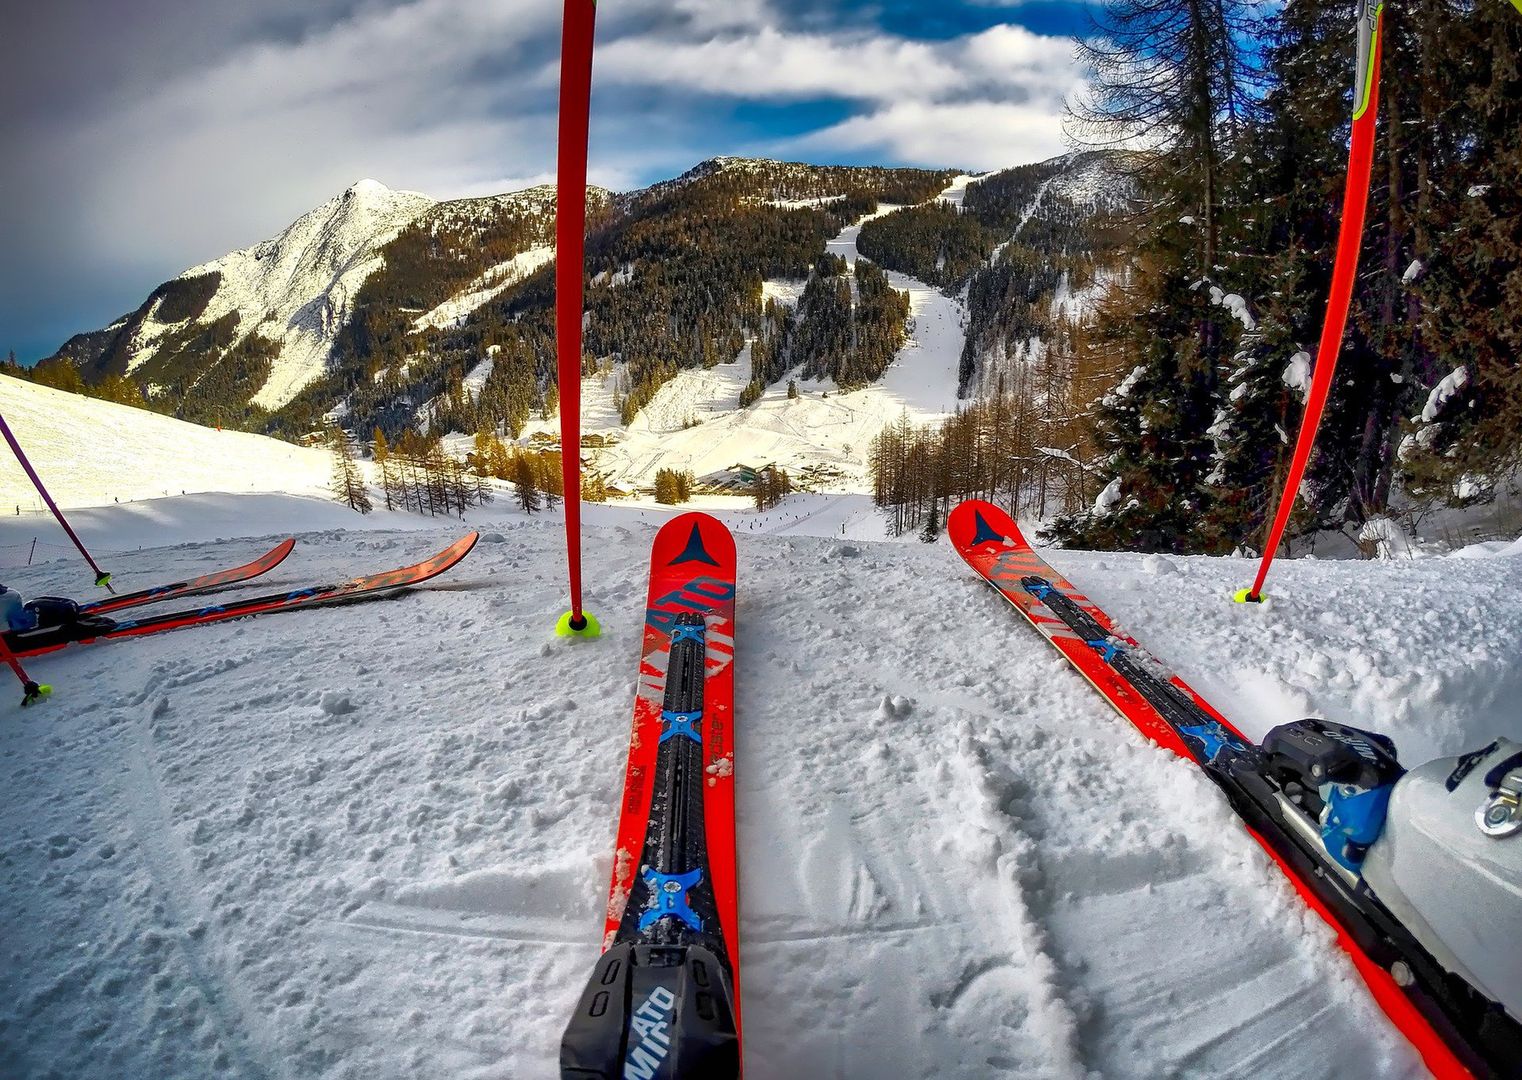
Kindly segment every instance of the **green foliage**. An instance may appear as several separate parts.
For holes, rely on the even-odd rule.
[[[159,301],[158,309],[152,313],[160,323],[171,324],[200,318],[221,284],[221,272],[214,271],[188,278],[179,278],[166,283],[155,291]]]
[[[890,287],[884,272],[866,260],[858,260],[854,273],[855,299],[845,260],[824,257],[809,277],[796,314],[771,304],[752,348],[752,380],[740,396],[742,408],[757,400],[766,387],[800,364],[807,378],[832,379],[848,389],[876,382],[906,340],[909,296]]]
[[[295,439],[322,426],[322,420],[340,401],[359,430],[379,429],[394,438],[413,423],[426,403],[430,435],[492,426],[516,437],[534,415],[549,419],[557,410],[553,267],[545,267],[451,326],[418,329],[417,317],[469,288],[492,286],[497,267],[553,235],[553,195],[546,191],[513,198],[462,200],[433,207],[381,249],[382,265],[352,296],[325,372],[272,414],[249,404],[279,352],[267,329],[248,325],[235,312],[207,322],[205,313],[222,280],[216,272],[167,282],[110,329],[74,337],[41,372],[41,378],[77,390],[103,385],[114,399],[134,399],[122,378],[140,340],[155,342],[130,379],[154,408],[200,422],[247,428]],[[764,335],[776,345],[785,338],[786,315],[766,312],[760,286],[766,277],[804,277],[823,253],[825,240],[884,200],[909,203],[930,197],[954,175],[949,171],[812,166],[721,160],[621,202],[594,193],[589,212],[586,373],[608,365],[618,373],[620,412],[629,421],[677,371],[732,361],[749,337]],[[488,361],[491,368],[478,392],[464,390],[466,375]],[[775,354],[763,356],[761,388],[782,374]]]
[[[1416,27],[1415,55],[1427,60],[1435,86],[1402,87],[1404,116],[1415,112],[1425,120],[1438,110],[1445,121],[1440,173],[1427,164],[1427,175],[1444,175],[1443,189],[1462,198],[1439,198],[1418,183],[1412,195],[1424,213],[1413,225],[1410,252],[1429,268],[1411,286],[1424,317],[1405,415],[1417,417],[1401,428],[1395,467],[1409,492],[1422,504],[1485,501],[1522,466],[1522,210],[1522,70],[1522,19],[1503,5],[1476,5],[1442,28]],[[1427,392],[1462,368],[1464,384],[1428,414]],[[1409,56],[1405,30],[1395,46]]]
[[[876,263],[953,292],[989,257],[998,241],[996,233],[975,216],[965,215],[949,204],[937,202],[903,209],[864,223],[858,242],[859,252]]]
[[[618,410],[627,424],[679,370],[729,362],[739,353],[747,336],[765,332],[769,320],[760,299],[762,279],[803,276],[823,250],[825,240],[882,198],[927,197],[946,182],[949,172],[745,164],[701,167],[678,181],[658,186],[616,210],[610,203],[591,217],[587,255],[585,372],[606,361],[617,371]],[[433,401],[432,431],[474,430],[483,422],[501,425],[516,436],[531,416],[553,412],[556,380],[553,270],[547,267],[471,313],[459,327],[415,332],[411,320],[474,280],[486,256],[438,227],[427,233],[421,226],[403,233],[385,252],[387,269],[366,283],[336,351],[333,371],[281,411],[285,428],[298,427],[340,395],[360,417],[389,431],[398,431],[421,401]],[[474,399],[459,390],[465,374],[488,355],[494,361],[484,388]],[[836,195],[844,199],[799,209],[776,203]],[[526,233],[504,241],[493,260],[524,240]],[[492,235],[499,241],[510,232],[503,224]]]
[[[785,470],[774,466],[769,465],[757,472],[752,488],[754,503],[757,510],[767,510],[781,503],[793,490],[791,480]]]
[[[694,479],[691,471],[662,468],[657,471],[654,484],[654,493],[656,502],[671,505],[683,503],[690,501]]]

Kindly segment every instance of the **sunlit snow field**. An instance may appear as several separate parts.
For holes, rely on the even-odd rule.
[[[484,540],[466,563],[428,587],[386,602],[265,618],[73,650],[31,661],[57,692],[42,708],[0,707],[1,1075],[8,1077],[553,1077],[559,1033],[596,955],[639,646],[646,560],[658,513],[594,508],[587,541],[588,603],[606,629],[598,642],[563,642],[550,631],[566,600],[559,516],[525,518],[498,505],[470,518]],[[1417,1076],[1421,1068],[1317,922],[1191,767],[1146,745],[945,545],[759,533],[760,516],[731,510],[740,553],[737,751],[744,1010],[747,1077],[1234,1076]],[[1518,556],[1387,563],[1286,562],[1276,570],[1269,607],[1230,604],[1251,567],[1234,560],[1053,552],[1052,561],[1250,733],[1312,713],[1388,731],[1412,761],[1518,731]],[[126,589],[248,560],[286,532],[299,536],[295,555],[248,591],[294,587],[405,563],[458,535],[466,524],[358,517],[331,504],[290,497],[198,496],[78,513],[82,529]],[[773,510],[764,527],[829,532],[871,516],[858,501],[819,499]],[[80,563],[64,559],[4,574],[25,595],[88,589]],[[230,537],[242,502],[250,537],[215,543],[196,519]],[[37,532],[37,519],[6,519],[2,545]]]

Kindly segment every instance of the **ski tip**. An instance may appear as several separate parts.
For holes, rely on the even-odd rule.
[[[1246,604],[1264,604],[1266,599],[1261,593],[1255,595],[1250,588],[1244,588],[1234,593],[1233,598],[1234,602]]]
[[[573,612],[568,611],[558,619],[555,629],[556,635],[562,637],[592,639],[600,636],[600,624],[594,615],[588,612],[582,612],[579,626]]]

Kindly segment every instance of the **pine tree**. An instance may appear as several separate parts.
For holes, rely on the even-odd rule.
[[[1253,91],[1258,79],[1248,45],[1255,29],[1250,8],[1236,0],[1200,5],[1190,0],[1107,0],[1095,24],[1100,32],[1078,46],[1092,76],[1093,96],[1071,108],[1068,131],[1094,145],[1139,140],[1152,148],[1125,159],[1136,164],[1135,180],[1148,205],[1140,220],[1136,255],[1128,278],[1116,283],[1100,306],[1094,332],[1085,337],[1083,365],[1110,373],[1114,391],[1096,405],[1091,440],[1099,452],[1097,486],[1119,482],[1121,502],[1058,518],[1049,534],[1062,542],[1095,547],[1140,547],[1146,550],[1199,550],[1203,545],[1200,526],[1211,506],[1210,480],[1218,446],[1212,437],[1221,407],[1220,382],[1252,332],[1226,305],[1228,295],[1241,289],[1237,231],[1242,225],[1236,145],[1253,114]]]
[[[924,528],[921,533],[921,540],[925,543],[934,543],[939,537],[939,527],[937,502],[933,497],[930,502],[929,512],[925,518]]]
[[[792,490],[791,482],[786,471],[769,464],[756,473],[752,488],[753,499],[757,510],[767,510],[779,504]]]
[[[328,427],[325,437],[333,457],[333,477],[331,489],[337,499],[363,514],[371,513],[372,505],[362,472],[355,461],[346,432],[334,424]]]
[[[1432,199],[1431,213],[1415,215],[1419,224],[1431,219],[1414,252],[1425,268],[1413,286],[1424,302],[1422,336],[1431,351],[1431,362],[1413,378],[1415,397],[1408,407],[1417,418],[1403,431],[1397,459],[1408,489],[1423,504],[1489,499],[1522,463],[1522,305],[1522,195],[1515,180],[1522,169],[1522,20],[1503,5],[1477,5],[1457,12],[1443,11],[1435,40],[1423,42],[1435,61],[1445,94],[1423,99],[1416,108],[1426,125],[1434,111],[1464,154],[1442,168],[1443,189],[1462,198]],[[1430,394],[1444,384],[1454,390],[1439,403]],[[1425,19],[1416,17],[1418,32],[1428,31]]]
[[[532,464],[526,456],[519,454],[514,464],[514,474],[513,478],[515,497],[520,508],[526,513],[531,514],[541,509],[540,491],[536,488]]]
[[[678,504],[687,502],[690,498],[693,479],[691,471],[663,468],[658,470],[655,479],[654,493],[657,502],[664,504]]]

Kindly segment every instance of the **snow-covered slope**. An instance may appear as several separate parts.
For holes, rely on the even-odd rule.
[[[420,193],[390,190],[378,181],[366,179],[301,217],[276,237],[190,269],[158,290],[146,305],[127,320],[128,338],[113,349],[126,371],[151,380],[159,376],[151,361],[182,362],[185,356],[202,367],[191,374],[176,369],[173,380],[181,393],[217,362],[221,352],[195,333],[218,325],[220,334],[240,343],[254,335],[277,346],[268,376],[252,395],[253,405],[277,410],[326,370],[335,340],[350,314],[357,291],[385,264],[383,250],[409,224],[442,233],[467,235],[509,216],[518,216],[547,223],[553,222],[555,189],[543,186],[495,196],[438,202]],[[414,321],[417,328],[450,326],[547,262],[554,252],[542,243],[488,268],[463,289]],[[104,346],[91,344],[109,336],[103,331],[73,339],[68,356],[92,364]],[[196,282],[216,281],[209,299],[200,295]],[[592,187],[588,196],[600,203],[610,196]]]
[[[366,178],[297,220],[277,237],[185,271],[183,279],[214,272],[220,275],[220,284],[199,321],[209,323],[233,311],[239,314],[240,335],[252,331],[281,345],[267,381],[252,401],[265,408],[278,408],[323,371],[332,343],[347,313],[350,300],[364,280],[381,265],[378,250],[421,213],[436,204],[431,198],[415,192],[395,191]],[[167,327],[151,318],[139,333],[128,371],[143,363],[150,348]]]
[[[258,435],[202,427],[143,410],[83,397],[0,375],[0,410],[54,498],[64,507],[92,506],[205,491],[250,492],[286,492],[326,496],[332,461],[327,453]],[[0,510],[34,513],[45,509],[30,482],[6,446],[0,445]]]
[[[417,329],[446,327],[457,324],[472,312],[553,260],[555,252],[553,245],[538,245],[486,270],[464,290],[420,317],[413,323]]]
[[[29,710],[0,695],[0,956],[0,1077],[477,1080],[554,1076],[557,1040],[598,948],[643,616],[648,545],[662,512],[614,505],[586,507],[587,602],[605,628],[597,642],[557,640],[551,630],[566,601],[560,515],[526,517],[501,501],[449,524],[382,512],[366,518],[305,495],[326,470],[321,455],[0,379],[0,408],[56,488],[82,496],[107,483],[282,487],[297,494],[197,494],[77,511],[74,522],[128,590],[244,562],[287,534],[300,541],[288,562],[233,595],[297,588],[409,562],[471,527],[484,531],[479,549],[447,578],[390,602],[308,611],[71,650],[30,661],[55,697]],[[808,495],[764,513],[724,510],[740,546],[736,761],[747,1076],[857,1078],[1422,1076],[1420,1063],[1375,1007],[1345,958],[1196,769],[1148,745],[943,544],[877,543],[864,497]],[[1254,737],[1282,720],[1315,714],[1388,732],[1411,762],[1475,746],[1500,733],[1519,738],[1522,551],[1515,544],[1445,560],[1280,563],[1269,606],[1228,602],[1253,569],[1247,560],[1053,552],[1052,561]],[[4,581],[27,596],[76,588],[88,578],[41,518],[0,515]],[[34,536],[51,561],[22,565]],[[797,403],[772,402],[779,429]]]
[[[477,552],[445,580],[391,602],[286,615],[61,653],[32,663],[57,689],[48,705],[23,711],[1,697],[0,921],[0,1076],[273,1080],[514,1080],[555,1075],[558,1037],[598,950],[640,636],[652,512],[590,507],[588,601],[606,631],[598,642],[565,642],[550,631],[565,602],[560,518],[526,519],[498,505],[469,523],[486,531]],[[1003,1077],[1419,1077],[1424,1073],[1331,941],[1196,770],[1148,745],[945,546],[754,535],[762,516],[733,513],[740,555],[736,754],[747,1077],[978,1080]],[[1513,705],[1522,687],[1511,644],[1522,634],[1517,558],[1280,565],[1271,607],[1230,604],[1252,566],[1239,560],[1053,552],[1052,561],[1252,733],[1310,712],[1386,730],[1414,760],[1520,730]],[[299,548],[260,588],[292,587],[413,560],[465,527],[342,532],[324,515],[265,526],[261,498],[240,541],[173,545],[122,556],[113,568],[129,588],[246,560],[295,527]],[[114,506],[80,515],[91,544],[143,527]],[[8,572],[25,594],[58,589],[61,565]],[[227,513],[237,500],[190,496],[177,521]],[[28,525],[0,517],[0,546]],[[1483,609],[1487,635],[1461,633]]]
[[[846,394],[831,381],[796,380],[800,395],[790,400],[786,379],[771,386],[750,408],[738,409],[739,394],[751,377],[748,348],[732,363],[680,371],[627,426],[621,424],[613,400],[615,377],[594,376],[583,381],[583,430],[618,437],[613,447],[595,452],[592,466],[606,473],[610,481],[624,490],[652,487],[658,468],[689,469],[700,479],[738,465],[757,467],[774,464],[833,493],[869,492],[868,460],[872,438],[905,415],[917,425],[944,417],[955,409],[964,315],[961,301],[902,273],[887,271],[890,285],[910,294],[910,337],[878,383]],[[862,223],[900,208],[883,204],[875,213],[846,227],[825,246],[854,268]],[[764,281],[763,295],[795,305],[803,283]],[[957,177],[938,198],[959,203],[969,177]],[[557,421],[532,425],[529,431],[557,432]]]

